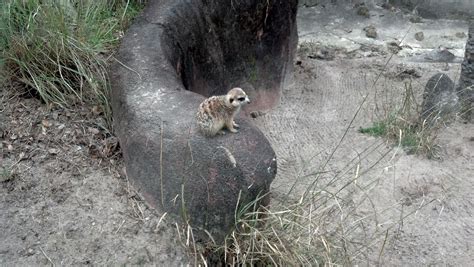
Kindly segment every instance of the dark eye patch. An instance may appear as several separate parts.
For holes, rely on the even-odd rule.
[[[245,101],[245,97],[239,97],[238,100],[242,102],[243,101]]]

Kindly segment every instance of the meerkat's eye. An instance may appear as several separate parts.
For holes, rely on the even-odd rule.
[[[240,97],[237,99],[241,102],[245,101],[245,97]]]

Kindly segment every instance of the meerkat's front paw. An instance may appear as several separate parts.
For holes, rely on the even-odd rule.
[[[229,129],[230,132],[234,133],[238,133],[238,130],[234,129]]]
[[[233,125],[235,128],[239,128],[240,126],[236,123],[234,122],[236,121],[233,121]]]

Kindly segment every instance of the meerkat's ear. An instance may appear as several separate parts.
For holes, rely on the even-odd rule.
[[[229,99],[230,103],[233,103],[234,99],[235,98],[231,97]]]

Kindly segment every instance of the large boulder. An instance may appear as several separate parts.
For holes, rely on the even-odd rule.
[[[459,102],[454,83],[446,74],[438,73],[431,77],[426,84],[423,96],[421,116],[422,121],[430,125],[441,122],[446,122],[453,117],[459,111]]]
[[[468,39],[466,44],[464,61],[462,62],[460,80],[458,85],[457,90],[460,100],[462,106],[462,110],[461,115],[470,122],[474,122],[474,62],[474,20],[471,20],[470,24],[469,29]]]
[[[268,193],[270,185],[277,172],[276,156],[265,136],[252,124],[246,115],[254,111],[264,111],[278,104],[281,90],[290,71],[297,42],[296,17],[297,0],[281,1],[256,0],[250,1],[220,0],[198,1],[155,0],[149,2],[142,14],[136,19],[124,37],[117,56],[117,62],[111,67],[112,99],[115,127],[123,152],[128,177],[148,203],[159,210],[170,214],[196,228],[197,239],[206,239],[205,230],[211,233],[216,241],[220,242],[233,229],[238,206],[244,205]],[[201,135],[196,129],[195,114],[200,103],[206,97],[225,93],[234,86],[242,87],[249,95],[252,101],[236,121],[240,126],[240,133],[207,138]],[[269,196],[262,198],[261,204],[268,205]]]

